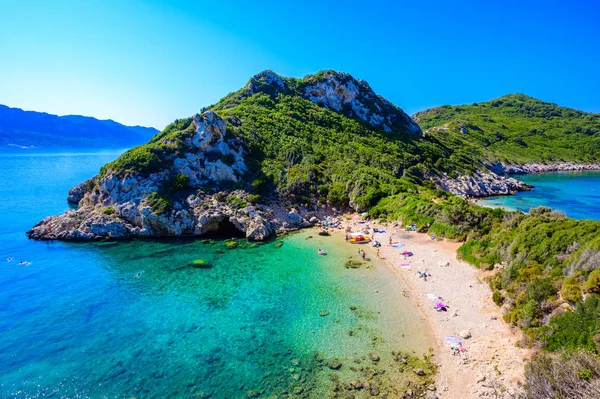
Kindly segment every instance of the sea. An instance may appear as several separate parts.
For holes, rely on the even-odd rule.
[[[577,219],[583,219],[600,220],[600,171],[567,171],[538,174],[520,175],[511,176],[534,187],[532,191],[519,192],[514,195],[508,196],[491,197],[479,201],[483,206],[502,207],[508,210],[519,210],[526,213],[532,208],[546,206],[564,213],[569,217]]]
[[[59,214],[71,208],[66,201],[67,189],[97,173],[102,165],[118,157],[120,152],[92,153],[2,154],[0,163],[0,398],[226,398],[281,397],[295,394],[317,398],[329,396],[333,380],[350,381],[369,365],[369,354],[377,353],[381,358],[377,366],[393,384],[403,378],[401,370],[392,363],[391,352],[398,351],[420,357],[428,353],[433,342],[423,318],[406,295],[404,285],[384,263],[371,260],[368,268],[348,269],[343,266],[348,259],[358,259],[357,249],[336,236],[321,237],[313,230],[306,230],[264,243],[251,243],[239,238],[231,249],[222,238],[194,239],[135,240],[94,243],[42,242],[29,240],[24,233],[45,216]],[[192,261],[202,259],[210,268],[194,266]],[[331,370],[330,362],[340,362],[341,370]],[[321,247],[328,255],[316,254]]]

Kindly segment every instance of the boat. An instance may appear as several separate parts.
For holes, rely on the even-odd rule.
[[[361,234],[362,233],[351,233],[349,237],[348,242],[358,244],[369,243],[371,240],[369,236]]]

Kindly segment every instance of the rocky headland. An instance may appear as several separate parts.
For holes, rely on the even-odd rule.
[[[44,240],[94,240],[145,237],[184,236],[201,236],[209,233],[223,231],[238,232],[251,240],[263,240],[275,234],[310,226],[333,212],[324,208],[299,206],[288,208],[278,202],[263,204],[250,204],[248,192],[241,189],[210,191],[206,187],[216,187],[220,184],[235,184],[241,180],[248,168],[245,162],[243,145],[236,138],[227,138],[225,123],[220,117],[210,111],[193,116],[193,132],[185,141],[187,148],[178,154],[173,154],[167,167],[158,172],[150,174],[143,172],[118,173],[109,168],[99,175],[72,188],[68,194],[68,202],[78,203],[78,208],[57,216],[50,216],[35,225],[27,234],[30,238]],[[169,191],[178,180],[181,186],[175,195],[157,194]],[[223,157],[228,157],[229,162],[223,162]]]

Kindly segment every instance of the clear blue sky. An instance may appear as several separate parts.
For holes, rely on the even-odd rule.
[[[190,1],[160,0],[47,1],[0,1],[0,104],[59,114],[79,114],[112,119],[128,124],[150,125],[161,129],[174,119],[189,116],[245,84],[251,75],[269,68],[282,75],[299,77],[324,69],[342,70],[368,81],[376,91],[410,113],[435,105],[470,103],[519,92],[563,105],[600,113],[600,1],[376,1],[289,1],[271,2],[249,1]]]

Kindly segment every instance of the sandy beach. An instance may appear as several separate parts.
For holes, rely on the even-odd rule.
[[[511,327],[503,321],[501,310],[491,299],[492,292],[484,281],[485,273],[466,263],[456,259],[456,250],[461,244],[432,239],[426,234],[406,231],[401,227],[384,226],[371,223],[360,224],[355,221],[345,221],[343,225],[352,227],[353,231],[360,231],[368,226],[387,231],[370,235],[382,244],[379,254],[408,288],[404,294],[410,296],[425,318],[435,338],[435,361],[439,366],[435,395],[440,398],[459,399],[488,397],[499,398],[511,398],[523,380],[524,363],[530,355],[529,351],[514,346],[521,337],[520,331]],[[463,335],[468,332],[472,337],[462,340],[462,346],[466,351],[454,355],[446,341],[446,337]],[[352,244],[364,249],[370,258],[375,259],[377,250],[370,244]],[[437,311],[433,306],[440,301],[448,306],[447,311]],[[344,239],[343,230],[337,230],[334,239]],[[419,270],[430,275],[425,279],[418,275]],[[405,251],[413,252],[412,256],[401,255]],[[390,236],[395,245],[389,246]],[[431,300],[439,296],[441,300]]]

